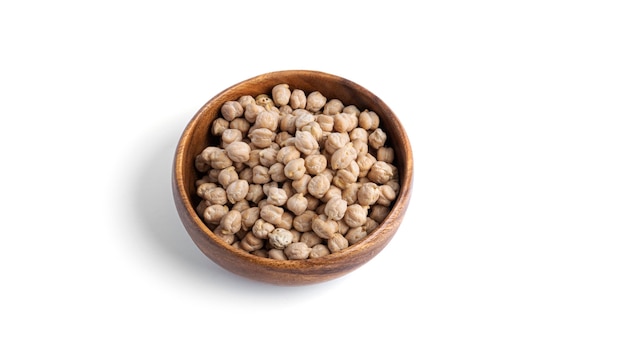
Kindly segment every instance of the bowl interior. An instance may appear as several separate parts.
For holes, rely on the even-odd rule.
[[[293,70],[273,72],[257,76],[229,87],[207,102],[196,114],[184,130],[178,145],[173,171],[173,186],[177,208],[184,225],[198,247],[210,258],[223,267],[238,274],[257,280],[290,285],[325,281],[342,275],[355,269],[369,260],[384,248],[396,231],[405,212],[410,195],[413,175],[412,152],[406,132],[395,115],[385,103],[372,93],[354,82],[338,76],[316,71]],[[400,180],[400,190],[389,215],[369,236],[344,250],[318,259],[280,261],[256,256],[230,246],[214,235],[195,212],[195,207],[200,200],[196,193],[195,181],[202,176],[194,168],[195,157],[206,147],[217,143],[209,133],[211,123],[219,116],[221,107],[226,101],[235,100],[244,95],[269,94],[274,86],[285,82],[293,89],[301,89],[307,94],[317,90],[329,99],[336,98],[340,100],[346,105],[355,105],[361,110],[367,109],[376,112],[380,117],[380,126],[387,134],[388,144],[393,147],[395,154],[395,164],[398,169]]]

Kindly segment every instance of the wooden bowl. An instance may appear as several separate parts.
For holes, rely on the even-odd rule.
[[[172,187],[177,211],[185,228],[198,248],[209,258],[220,266],[231,272],[250,279],[273,284],[291,286],[319,283],[340,277],[360,267],[379,253],[389,242],[396,233],[405,214],[411,194],[413,174],[413,157],[408,137],[398,118],[384,102],[371,92],[350,80],[323,72],[300,70],[290,70],[262,74],[227,88],[207,102],[194,116],[184,130],[177,146],[173,167]],[[306,94],[317,90],[329,99],[337,98],[347,106],[353,104],[362,110],[367,108],[380,116],[380,125],[388,135],[387,142],[394,148],[396,165],[400,176],[400,190],[389,214],[381,224],[365,238],[343,250],[320,258],[301,260],[276,260],[256,256],[227,244],[210,230],[196,213],[195,208],[199,201],[196,192],[195,181],[200,177],[194,166],[195,157],[210,143],[208,133],[210,125],[220,112],[220,108],[226,101],[235,100],[244,95],[270,94],[273,86],[286,82],[292,89],[302,89]]]

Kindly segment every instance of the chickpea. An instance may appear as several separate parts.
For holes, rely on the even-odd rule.
[[[268,236],[269,243],[273,248],[280,249],[284,249],[293,242],[293,235],[291,231],[281,228],[275,228]]]
[[[330,254],[330,251],[326,245],[320,243],[312,247],[309,256],[309,258],[320,258]]]
[[[297,158],[290,161],[285,165],[284,170],[284,176],[292,180],[297,180],[303,177],[306,172],[305,163],[305,159],[301,158]]]
[[[290,106],[294,109],[304,109],[306,106],[307,102],[307,98],[303,90],[298,89],[294,89],[291,94],[290,99]]]
[[[281,106],[287,106],[291,97],[291,92],[288,84],[278,84],[272,88],[272,97],[276,105]]]
[[[347,201],[343,199],[339,196],[335,196],[328,201],[325,205],[324,212],[329,219],[334,220],[341,220],[346,212],[347,206]]]
[[[284,252],[288,259],[295,260],[302,260],[308,258],[311,250],[305,243],[299,242],[294,242],[289,244],[285,247]]]
[[[347,225],[351,227],[356,227],[361,226],[365,224],[367,217],[368,213],[368,209],[358,204],[353,204],[348,206],[343,218]]]
[[[332,254],[340,251],[348,247],[349,243],[347,239],[340,234],[338,233],[333,233],[328,240],[328,248]]]
[[[344,105],[342,101],[338,99],[329,99],[323,109],[323,114],[328,115],[334,115],[341,112],[344,108]]]
[[[321,198],[328,190],[331,184],[327,177],[323,175],[317,175],[312,177],[307,186],[308,193],[312,195],[317,198]]]
[[[301,193],[296,193],[288,199],[286,204],[287,208],[288,209],[294,214],[297,216],[302,214],[307,210],[308,202],[304,195]]]
[[[306,109],[313,112],[317,112],[321,110],[327,102],[327,98],[322,95],[319,91],[314,91],[307,96],[306,103]]]
[[[229,185],[226,190],[227,197],[229,202],[233,204],[241,200],[245,199],[246,196],[249,190],[249,185],[247,181],[243,180],[236,180]]]
[[[233,121],[234,119],[242,116],[244,112],[244,109],[238,101],[227,101],[221,106],[221,110],[220,110],[223,117],[228,121]]]
[[[241,213],[235,210],[231,210],[222,217],[219,224],[223,234],[234,234],[238,232],[241,228]]]
[[[211,129],[211,133],[215,136],[222,136],[225,130],[229,129],[230,125],[229,121],[223,118],[217,118],[212,124]]]

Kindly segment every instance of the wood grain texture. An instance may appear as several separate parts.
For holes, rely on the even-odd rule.
[[[391,109],[381,100],[371,92],[350,80],[323,72],[302,70],[290,70],[273,72],[259,75],[225,89],[210,100],[195,114],[182,133],[176,151],[172,171],[172,188],[177,211],[186,230],[200,250],[215,263],[236,274],[254,280],[280,285],[292,286],[318,283],[334,279],[349,273],[366,263],[383,249],[396,233],[405,214],[411,195],[413,176],[413,157],[408,137],[401,123]],[[362,110],[366,108],[379,114],[382,129],[386,130],[388,143],[394,148],[400,177],[400,189],[393,207],[385,220],[366,238],[342,251],[317,259],[280,261],[258,257],[232,247],[213,234],[196,213],[195,207],[199,200],[196,195],[195,182],[200,175],[195,171],[194,162],[195,157],[212,142],[208,133],[210,125],[217,116],[223,103],[230,100],[236,100],[243,95],[271,94],[271,88],[280,83],[288,83],[291,89],[302,89],[306,94],[317,90],[329,99],[338,98],[346,105],[353,104]]]

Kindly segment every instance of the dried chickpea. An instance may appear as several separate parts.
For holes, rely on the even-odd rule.
[[[358,124],[358,118],[354,114],[344,113],[339,113],[334,116],[334,130],[341,133],[345,132],[349,132],[356,128]]]
[[[236,238],[235,234],[229,233],[224,233],[221,227],[219,226],[213,230],[214,234],[224,241],[225,243],[230,244],[234,243],[236,239]]]
[[[242,135],[247,135],[248,132],[251,126],[249,122],[243,118],[237,118],[233,120],[230,123],[228,128],[238,130],[242,132]]]
[[[264,243],[263,239],[260,238],[256,236],[251,232],[248,232],[240,242],[240,248],[248,252],[251,252],[263,248]]]
[[[226,190],[227,197],[229,202],[233,204],[241,200],[244,200],[249,190],[249,185],[247,181],[243,180],[236,180],[229,185]]]
[[[242,116],[244,112],[244,109],[241,104],[237,101],[227,101],[221,106],[221,110],[220,110],[223,117],[228,121],[233,121],[234,119]]]
[[[235,167],[233,166],[229,166],[229,167],[222,169],[218,175],[218,181],[223,188],[227,188],[231,183],[239,179],[239,174],[235,171]]]
[[[258,204],[264,196],[263,189],[262,191],[262,186],[258,184],[250,184],[249,186],[249,190],[247,194],[245,199],[250,202]]]
[[[275,133],[267,128],[258,128],[251,131],[248,135],[254,147],[259,148],[266,148],[270,146],[273,141],[275,137]]]
[[[307,102],[307,98],[303,90],[298,89],[294,89],[291,94],[289,103],[292,108],[295,109],[304,109],[306,106]]]
[[[358,200],[358,192],[362,185],[359,183],[353,183],[349,184],[344,188],[342,190],[342,197],[347,203],[349,205],[356,203]]]
[[[243,140],[243,135],[241,131],[237,129],[227,128],[222,132],[221,137],[222,146],[225,148],[225,147],[234,142]]]
[[[375,204],[370,208],[369,217],[379,223],[381,223],[389,213],[390,209],[386,206]]]
[[[292,160],[299,158],[300,158],[300,152],[295,146],[289,145],[291,146],[285,146],[280,149],[277,153],[276,157],[276,161],[285,164],[285,165]]]
[[[278,162],[272,165],[271,165],[268,172],[272,180],[276,182],[283,182],[287,180],[287,176],[285,174],[285,168],[284,164]]]
[[[305,163],[305,159],[301,158],[297,158],[290,161],[285,165],[284,170],[284,176],[292,180],[297,180],[303,177],[306,172]]]
[[[379,119],[378,115],[374,112],[372,111],[364,110],[364,111],[359,114],[358,113],[359,119],[359,126],[367,130],[374,130],[379,127]]]
[[[319,125],[323,132],[331,132],[333,131],[334,123],[334,119],[331,115],[321,114],[317,116],[317,120],[316,121]]]
[[[353,161],[355,161],[358,155],[356,149],[354,149],[353,144],[350,142],[345,145],[337,150],[333,153],[330,161],[330,165],[333,170],[336,170],[345,168]]]
[[[314,211],[307,209],[302,214],[298,215],[293,218],[292,227],[296,230],[302,232],[312,231],[312,220],[318,215]]]
[[[223,216],[227,214],[229,210],[227,206],[218,204],[214,204],[208,206],[203,212],[203,218],[207,223],[212,224],[219,224]]]
[[[212,124],[211,129],[211,133],[215,136],[222,136],[224,131],[230,128],[230,124],[229,121],[223,118],[217,118]]]
[[[295,260],[302,260],[308,258],[311,250],[305,243],[299,242],[293,242],[288,245],[284,248],[284,252],[288,259]]]
[[[276,105],[281,106],[285,106],[290,103],[289,102],[291,96],[291,92],[288,84],[278,84],[272,88],[272,98]]]
[[[287,201],[288,198],[286,193],[285,190],[277,187],[271,187],[267,195],[267,200],[268,204],[277,205],[275,206],[280,206],[284,205]]]
[[[227,234],[234,234],[238,232],[241,228],[241,213],[235,210],[231,210],[222,217],[219,225],[222,230],[222,233]]]
[[[384,184],[379,187],[380,195],[376,203],[384,206],[389,206],[396,198],[396,193],[391,186]]]
[[[367,182],[362,185],[357,194],[357,198],[358,202],[361,206],[367,206],[375,204],[378,200],[380,196],[379,186],[375,183],[371,182]]]
[[[350,140],[349,134],[345,133],[333,132],[328,135],[324,145],[326,151],[331,154],[335,153],[339,149],[345,146]]]
[[[270,258],[276,260],[289,260],[282,249],[271,248],[273,249],[268,250],[268,258]]]
[[[359,241],[367,236],[367,232],[365,230],[363,226],[359,227],[350,228],[346,234],[345,237],[349,244],[352,245]]]
[[[359,116],[361,112],[360,111],[355,105],[348,105],[347,107],[346,105],[342,111],[343,113],[347,113],[355,115],[355,116]]]
[[[323,110],[323,114],[328,115],[333,115],[339,113],[344,109],[344,105],[342,101],[338,99],[334,98],[329,100],[328,100]]]
[[[251,229],[251,231],[254,235],[255,236],[261,239],[267,239],[269,234],[275,229],[274,225],[260,218],[256,220]]]
[[[260,217],[264,220],[275,225],[281,221],[281,218],[284,212],[284,209],[278,206],[268,204],[261,207],[260,213]]]
[[[247,143],[240,141],[234,141],[228,145],[225,149],[229,158],[234,162],[244,162],[249,160],[251,148]]]
[[[360,170],[359,175],[359,177],[366,177],[369,172],[373,164],[377,161],[375,157],[372,155],[368,153],[364,154],[362,154],[357,156],[356,162]]]
[[[312,92],[307,96],[305,108],[310,111],[314,112],[318,112],[319,111],[323,108],[327,101],[327,98],[324,96],[318,91],[313,91],[315,92]]]
[[[308,202],[304,195],[301,193],[296,193],[288,199],[286,204],[287,208],[288,209],[295,215],[300,215],[306,211],[307,210]]]
[[[348,240],[340,234],[338,233],[334,233],[329,237],[328,242],[328,248],[332,254],[340,251],[346,248],[350,245],[349,244]]]
[[[279,122],[279,117],[278,113],[271,111],[263,110],[258,113],[253,127],[255,128],[264,128],[268,129],[272,131],[277,131]]]
[[[261,248],[262,249],[255,250],[251,252],[250,253],[256,256],[265,258],[269,258],[269,254],[267,249]]]
[[[387,163],[383,161],[376,161],[371,167],[367,175],[368,178],[372,181],[379,184],[385,184],[390,180],[393,175],[393,170],[391,166]]]
[[[307,187],[308,193],[317,198],[323,197],[330,187],[331,184],[327,177],[321,174],[313,177],[311,179],[308,183]]]
[[[324,212],[329,219],[334,220],[338,220],[342,219],[346,211],[347,207],[347,201],[341,198],[341,196],[335,196],[328,201],[325,205]]]
[[[210,167],[213,169],[223,169],[229,166],[233,165],[232,161],[228,156],[225,150],[222,149],[218,149],[210,155]]]
[[[274,248],[280,249],[284,249],[293,242],[293,235],[291,231],[281,228],[275,228],[268,236],[269,244]]]
[[[386,133],[381,129],[377,128],[369,135],[368,139],[370,146],[374,149],[379,149],[379,148],[384,146],[386,141],[387,137]]]
[[[338,231],[338,223],[334,220],[328,219],[326,215],[322,214],[323,215],[317,215],[313,220],[311,224],[312,231],[320,237],[324,239],[329,239],[331,235]]]
[[[308,155],[312,154],[317,151],[319,151],[319,145],[317,141],[310,132],[304,131],[296,131],[295,134],[294,146],[303,154]]]
[[[364,225],[367,219],[368,209],[358,204],[353,204],[348,206],[343,218],[346,224],[351,227],[356,227]]]
[[[299,241],[306,244],[308,247],[312,247],[323,242],[323,239],[315,234],[315,233],[311,231],[307,231],[302,233]]]
[[[237,102],[244,108],[244,112],[248,104],[255,104],[255,100],[252,96],[248,95],[244,95],[237,99]]]
[[[304,159],[305,164],[306,172],[311,175],[319,175],[322,171],[326,169],[327,165],[327,161],[326,157],[320,154],[315,154],[309,155]]]
[[[215,187],[210,189],[203,193],[203,198],[212,205],[213,204],[224,205],[226,204],[228,200],[227,193],[223,188],[219,187]]]
[[[294,191],[306,195],[308,192],[307,188],[310,181],[312,177],[308,174],[304,174],[303,177],[297,180],[292,180],[291,185]],[[306,164],[306,160],[305,158],[305,162]]]
[[[317,244],[311,248],[311,251],[309,255],[309,258],[319,258],[330,254],[330,251],[326,245],[322,244]]]
[[[334,176],[332,184],[337,187],[343,190],[344,189],[349,185],[355,183],[358,179],[357,175],[355,175],[350,171],[346,169],[342,169],[337,171],[336,175]]]
[[[241,212],[241,215],[242,229],[246,230],[246,231],[251,229],[259,218],[260,218],[260,208],[258,207],[250,207],[240,212]]]
[[[357,127],[350,131],[349,136],[351,141],[353,142],[357,140],[363,141],[363,142],[367,143],[369,135],[368,131],[363,128],[359,127]]]

